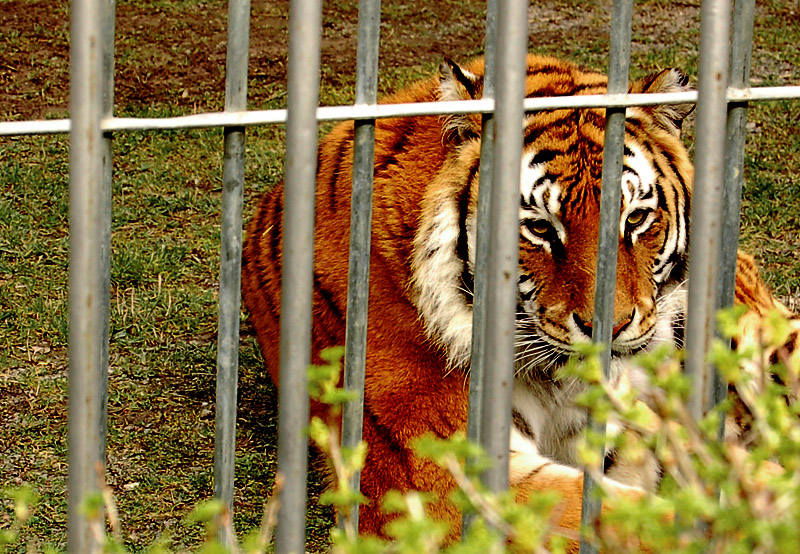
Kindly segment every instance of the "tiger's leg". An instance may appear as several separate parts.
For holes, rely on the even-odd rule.
[[[509,481],[519,501],[524,502],[537,494],[554,492],[561,497],[551,514],[551,524],[555,532],[567,536],[570,540],[567,550],[570,554],[577,554],[579,549],[578,534],[581,524],[583,489],[583,470],[558,463],[539,454],[535,444],[512,428],[510,460],[509,465]],[[609,478],[603,478],[602,487],[615,497],[641,498],[646,494],[643,488],[625,485]],[[603,504],[603,513],[609,510],[608,504]]]
[[[466,427],[468,406],[468,379],[462,370],[448,370],[441,354],[427,345],[414,317],[409,314],[406,327],[398,319],[374,321],[368,331],[367,371],[364,394],[364,439],[369,446],[361,480],[363,492],[371,501],[359,511],[359,530],[363,533],[387,536],[385,525],[395,517],[382,509],[382,499],[386,492],[393,489],[403,492],[420,491],[432,493],[432,500],[426,509],[433,518],[451,523],[448,542],[456,541],[460,533],[461,513],[448,498],[455,485],[452,475],[432,461],[416,456],[413,446],[417,437],[427,434],[445,438]],[[375,309],[380,313],[383,308],[379,305]]]
[[[451,525],[445,540],[448,544],[457,542],[461,531],[461,511],[448,499],[455,486],[455,481],[447,471],[430,460],[422,459],[416,456],[412,448],[401,446],[385,429],[378,425],[371,416],[364,420],[364,430],[363,437],[369,446],[368,456],[362,472],[361,491],[369,500],[368,504],[362,505],[359,511],[359,533],[388,537],[386,525],[397,516],[384,510],[382,504],[384,496],[389,490],[398,490],[402,492],[423,491],[430,494],[430,502],[427,506],[427,512],[434,520],[447,522]]]

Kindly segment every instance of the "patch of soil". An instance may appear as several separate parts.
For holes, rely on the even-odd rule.
[[[117,115],[145,110],[187,113],[223,109],[224,85],[227,32],[227,2],[216,0],[166,3],[149,0],[134,2],[119,0],[115,20],[115,98]],[[3,0],[0,19],[0,120],[60,117],[67,115],[69,80],[69,2],[65,0]],[[482,53],[486,3],[482,0],[386,0],[382,3],[380,62],[381,73],[396,67],[420,66],[448,56],[458,60]],[[532,4],[529,10],[529,33],[531,50],[561,55],[583,64],[588,59],[606,59],[612,0],[597,1],[590,9],[572,0],[545,0]],[[248,99],[252,108],[270,108],[284,105],[288,42],[289,0],[252,0]],[[639,53],[667,49],[680,51],[677,63],[695,63],[700,0],[685,0],[676,2],[650,2],[634,10],[632,52]],[[355,73],[358,0],[326,0],[323,4],[321,85],[332,89],[352,87]],[[792,77],[785,60],[780,68],[773,52],[760,52],[756,39],[753,74],[754,83],[772,75]],[[758,6],[759,14],[779,20],[795,17],[795,12],[772,14],[770,6]]]
[[[120,3],[116,9],[115,74],[115,100],[118,113],[143,108],[190,106],[193,111],[218,110],[223,107],[227,28],[227,2],[213,1],[190,4],[190,8],[167,8],[162,4],[148,2]],[[14,120],[65,116],[67,112],[69,83],[69,3],[64,0],[13,0],[4,2],[0,11],[0,47],[4,52],[0,65],[0,119]],[[428,2],[416,1],[384,4],[382,25],[380,62],[382,68],[413,65],[447,54],[451,56],[475,55],[482,44],[483,2]],[[282,97],[286,79],[289,9],[289,0],[254,0],[251,9],[250,68],[249,100],[253,106],[262,107],[272,100]],[[355,70],[358,3],[354,1],[325,2],[323,20],[322,80],[324,85],[352,83]]]

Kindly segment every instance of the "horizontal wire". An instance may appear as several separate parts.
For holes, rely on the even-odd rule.
[[[214,112],[163,118],[138,118],[114,117],[103,120],[102,129],[107,132],[146,130],[166,130],[200,128],[235,127],[286,123],[287,109],[259,110]],[[361,120],[413,116],[494,113],[494,99],[426,102],[420,103],[334,106],[318,107],[317,112],[317,121]],[[524,99],[525,111],[579,108],[623,107],[697,103],[697,91],[671,93],[605,94]],[[800,86],[741,88],[728,88],[726,96],[727,102],[733,103],[800,99]],[[70,119],[0,122],[0,136],[31,135],[69,133],[70,129]]]

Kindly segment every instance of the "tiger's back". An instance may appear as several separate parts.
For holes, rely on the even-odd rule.
[[[406,288],[401,281],[408,270],[403,260],[410,260],[414,234],[418,225],[421,195],[437,170],[434,160],[446,158],[447,150],[441,140],[441,127],[437,117],[377,120],[375,132],[375,177],[373,215],[372,261],[378,264],[372,271],[374,282],[383,274],[382,268],[397,277],[381,282],[381,287],[371,298],[371,311],[378,311],[377,303],[385,293],[404,297]],[[353,156],[354,123],[350,121],[337,125],[321,142],[317,160],[318,172],[316,197],[314,295],[314,346],[323,347],[344,344],[343,327],[346,299]],[[250,223],[244,248],[243,295],[267,360],[277,360],[277,324],[280,302],[280,284],[283,182],[261,199],[256,215]],[[402,102],[435,101],[436,83],[432,80],[385,101]],[[409,143],[425,143],[425,148],[409,148]],[[270,371],[277,372],[277,364],[269,363]]]
[[[452,484],[446,475],[431,463],[413,460],[407,441],[429,430],[446,437],[466,425],[466,382],[462,374],[442,378],[441,372],[424,370],[444,367],[444,355],[429,345],[410,299],[410,260],[421,211],[421,197],[451,149],[442,140],[441,120],[437,117],[413,118],[376,121],[374,198],[371,267],[364,438],[369,444],[369,456],[363,471],[362,492],[372,500],[370,508],[362,508],[360,530],[379,534],[388,517],[378,509],[379,500],[389,488],[439,490],[444,498]],[[322,141],[319,148],[316,199],[312,348],[313,361],[320,362],[318,355],[323,348],[344,344],[354,126],[352,122],[339,123]],[[282,183],[263,198],[248,229],[243,256],[243,297],[274,383],[278,383],[280,279],[283,187]],[[383,101],[388,102],[436,101],[437,80],[432,79]],[[457,511],[448,504],[439,516],[454,520]],[[326,408],[312,401],[312,414],[327,417]],[[377,475],[394,477],[390,480],[369,477]]]

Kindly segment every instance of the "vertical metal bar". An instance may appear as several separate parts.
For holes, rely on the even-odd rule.
[[[601,208],[596,269],[595,297],[592,340],[596,343],[605,345],[601,358],[604,375],[609,376],[614,309],[621,198],[621,185],[625,130],[626,108],[607,108],[603,160],[601,196]],[[610,44],[608,93],[625,93],[628,89],[633,0],[615,0],[613,6]],[[594,497],[593,491],[595,484],[590,472],[586,471],[584,475],[582,507],[582,524],[586,529],[600,516],[601,500]],[[581,537],[580,553],[597,553],[597,548]],[[589,425],[598,433],[605,434],[605,424],[590,419]]]
[[[523,101],[525,94],[528,2],[524,0],[507,0],[498,14],[496,94],[494,166],[490,205],[490,227],[486,282],[487,287],[485,354],[487,372],[484,380],[482,444],[492,461],[492,467],[484,473],[484,481],[490,490],[499,491],[508,487],[508,473],[511,406],[514,376],[515,313],[517,302],[517,277],[519,269],[519,188],[523,139],[522,124],[524,116]]]
[[[486,113],[482,117],[479,185],[476,230],[476,250],[475,254],[473,318],[469,389],[469,408],[467,430],[467,437],[471,442],[480,443],[483,418],[483,397],[486,364],[485,355],[485,341],[487,298],[487,264],[483,262],[489,257],[489,236],[490,200],[492,185],[494,138],[494,113]],[[488,0],[485,29],[484,82],[482,97],[487,99],[495,96],[495,77],[498,0]],[[462,539],[475,516],[465,514],[462,518]]]
[[[343,411],[342,434],[342,446],[354,448],[362,439],[363,415],[363,395],[365,376],[369,286],[369,268],[370,260],[375,124],[374,120],[354,121],[355,128],[349,262],[347,320],[346,325],[344,386],[346,390],[357,392],[359,397],[347,403]],[[377,100],[378,62],[380,27],[380,0],[361,0],[359,6],[359,17],[356,88],[355,104],[375,104]],[[355,490],[360,490],[360,472],[354,472],[349,485]],[[358,529],[358,510],[354,509],[350,519],[355,531]],[[343,527],[347,520],[341,516],[338,523]]]
[[[472,343],[470,370],[470,388],[467,436],[469,440],[478,443],[481,439],[483,382],[485,377],[485,341],[487,294],[486,280],[488,265],[482,262],[489,257],[489,207],[492,184],[494,137],[494,113],[487,113],[482,116],[481,149],[477,219],[474,288]],[[487,7],[485,45],[485,65],[483,98],[494,98],[495,92],[494,82],[495,76],[497,29],[497,0],[488,0]]]
[[[714,333],[720,249],[722,189],[725,163],[726,94],[728,70],[730,2],[725,0],[704,0],[701,9],[701,40],[700,44],[696,138],[696,164],[690,228],[690,270],[686,332],[686,348],[685,369],[693,382],[689,403],[690,410],[697,419],[713,404],[714,388],[713,370],[705,359]]]
[[[313,270],[317,134],[316,109],[318,105],[321,32],[321,0],[290,0],[288,88],[288,108],[282,249],[283,255],[282,275],[279,406],[278,475],[283,478],[276,534],[276,550],[278,554],[300,553],[304,551],[307,453],[308,444],[303,432],[308,422],[309,408],[306,373],[310,359]]]
[[[747,103],[732,103],[728,104],[725,159],[725,174],[722,195],[722,238],[720,248],[720,283],[718,291],[717,304],[719,308],[731,306],[734,298],[742,186],[744,178],[744,154],[746,131]],[[749,86],[755,5],[755,0],[735,0],[730,59],[729,86],[744,89]],[[715,402],[721,402],[727,396],[727,384],[716,374],[714,392]]]
[[[88,496],[100,491],[104,470],[107,409],[110,267],[111,175],[111,136],[102,134],[101,123],[103,118],[111,116],[113,111],[113,60],[114,0],[74,0],[71,12],[70,179],[69,356],[68,456],[69,460],[68,491],[68,552],[100,552],[103,544],[93,525],[104,529],[103,519],[92,522],[81,508]]]
[[[221,542],[232,548],[234,541],[231,524],[233,513],[237,394],[242,237],[242,211],[245,163],[245,129],[241,127],[225,127],[224,133],[223,184],[222,198],[218,345],[216,397],[214,484],[214,497],[222,501],[227,510],[225,524],[218,526]],[[247,86],[249,47],[250,0],[232,0],[228,7],[228,37],[226,67],[226,88],[225,111],[245,110],[247,106]]]

